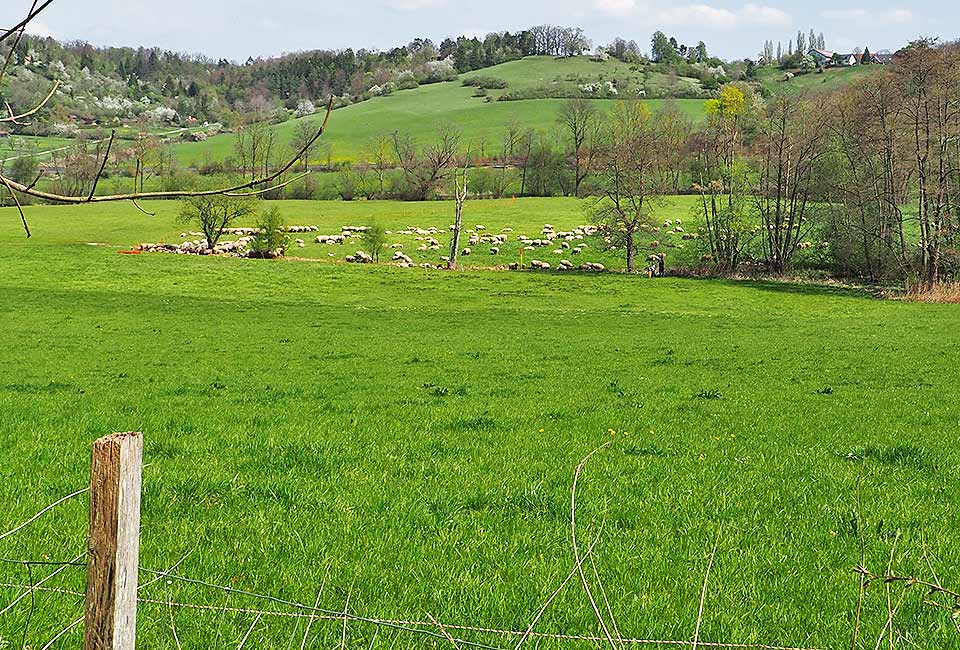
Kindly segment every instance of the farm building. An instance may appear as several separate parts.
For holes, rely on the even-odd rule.
[[[818,67],[825,67],[830,66],[834,56],[833,52],[817,48],[809,50],[808,55],[813,58]]]

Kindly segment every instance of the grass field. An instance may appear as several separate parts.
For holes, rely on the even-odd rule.
[[[398,131],[424,142],[435,136],[438,124],[449,123],[462,129],[464,139],[475,152],[485,146],[491,155],[498,148],[506,125],[515,120],[519,125],[541,129],[551,129],[555,126],[557,112],[564,100],[544,99],[486,103],[482,98],[473,97],[473,88],[465,87],[458,81],[429,85],[356,104],[333,112],[324,142],[329,143],[331,158],[336,161],[361,161],[371,140],[379,134]],[[555,80],[566,84],[569,76],[610,79],[637,74],[620,62],[595,63],[586,58],[559,60],[549,57],[532,57],[461,76],[490,76],[506,79],[510,85],[508,91],[548,84]],[[200,143],[180,143],[174,146],[181,164],[190,166],[234,156],[234,135],[223,134]],[[703,115],[703,100],[676,100],[681,109],[695,119]],[[291,120],[275,127],[280,142],[290,143],[298,121]],[[322,116],[317,115],[302,119],[318,125]],[[612,104],[607,100],[595,100],[599,106],[606,108]],[[649,100],[653,108],[662,105],[664,100]]]
[[[784,80],[784,71],[774,67],[767,67],[759,68],[757,72],[757,80],[768,91],[772,94],[810,92],[825,92],[856,84],[873,76],[882,70],[883,66],[875,65],[841,68],[826,68],[823,73],[812,72],[798,75],[789,80]]]
[[[115,247],[173,234],[172,207],[156,205],[153,220],[127,206],[30,209],[34,238],[24,240],[15,212],[0,210],[0,298],[5,343],[0,351],[0,532],[7,531],[43,506],[87,483],[90,442],[111,431],[142,430],[146,440],[141,565],[164,570],[189,553],[178,570],[181,575],[312,604],[323,582],[322,607],[368,616],[523,629],[570,569],[570,488],[577,461],[603,443],[613,443],[587,465],[578,498],[582,545],[602,531],[594,556],[622,633],[632,637],[691,640],[702,584],[715,539],[717,543],[700,639],[847,649],[857,600],[856,564],[883,573],[895,542],[894,571],[927,575],[922,549],[946,585],[960,584],[960,453],[954,440],[960,409],[956,307],[881,301],[855,292],[778,284],[648,279],[621,275],[417,271],[295,261],[265,262],[166,255],[118,256]],[[86,506],[80,497],[0,544],[0,557],[71,560],[84,548]],[[166,600],[268,610],[283,606],[162,580],[142,591],[140,647],[175,649]],[[0,619],[0,646],[38,648],[82,612],[78,599],[43,592]],[[172,608],[183,647],[237,647],[254,616]],[[897,637],[921,648],[960,648],[949,615],[922,604],[924,593],[911,590],[895,620]],[[330,226],[372,210],[398,224],[443,219],[449,204],[304,204],[298,208]],[[537,628],[545,632],[600,633],[587,602],[574,582],[558,597]],[[482,214],[487,226],[582,223],[575,202],[516,202],[510,215]],[[349,648],[445,647],[446,640],[420,638],[355,623],[347,631]],[[872,648],[888,614],[882,585],[872,586],[864,603],[862,646]],[[295,621],[264,616],[246,647],[286,648]],[[343,632],[340,622],[317,621],[307,648],[336,647]],[[0,564],[0,583],[22,584],[47,572]],[[82,570],[70,568],[46,586],[82,589]],[[516,640],[459,632],[467,639],[510,648]],[[0,605],[20,593],[0,586]],[[55,647],[77,647],[76,630]],[[591,647],[543,641],[539,647]]]
[[[342,226],[363,226],[375,222],[390,230],[389,244],[402,244],[402,250],[419,263],[441,264],[441,256],[448,255],[449,229],[455,210],[453,203],[437,201],[422,203],[382,201],[283,201],[269,203],[278,206],[287,225],[317,225],[320,232],[290,236],[305,240],[305,248],[292,246],[288,252],[291,256],[341,264],[345,257],[364,247],[360,238],[340,244],[318,244],[313,241],[318,234],[340,234]],[[103,244],[115,248],[129,248],[144,242],[183,242],[181,234],[196,230],[197,226],[177,222],[179,203],[169,201],[152,203],[151,210],[157,217],[146,216],[127,204],[106,204],[90,210],[45,206],[29,207],[27,213],[31,229],[37,239],[45,242]],[[480,225],[493,234],[507,228],[513,229],[497,255],[491,255],[491,244],[472,246],[473,254],[461,261],[468,266],[493,267],[519,261],[519,234],[540,240],[543,227],[548,223],[558,230],[569,230],[589,223],[586,201],[569,198],[526,198],[467,202],[464,229],[471,230]],[[586,261],[602,263],[610,269],[623,268],[622,253],[606,250],[599,238],[589,238],[584,242],[573,242],[571,248],[585,242],[589,247],[579,255],[560,247],[560,243],[525,252],[525,262],[537,259],[555,264],[562,259],[569,259],[579,264]],[[696,202],[693,197],[669,197],[659,206],[659,217],[665,220],[688,219],[688,228],[695,228],[695,221],[691,219]],[[666,248],[670,264],[697,260],[697,248],[677,237],[663,235],[660,239],[690,248]],[[424,229],[435,228],[443,230],[435,236],[442,245],[440,250],[417,251],[423,239],[397,232],[411,227]],[[7,212],[6,226],[19,224],[19,218],[14,212]],[[469,247],[469,233],[462,234],[462,247]],[[257,222],[254,218],[235,225],[252,226]],[[382,254],[388,260],[395,249],[389,249]],[[226,234],[223,240],[236,239]]]

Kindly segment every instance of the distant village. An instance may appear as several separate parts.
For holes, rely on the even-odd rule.
[[[812,48],[807,53],[813,60],[818,68],[843,67],[848,67],[865,64],[877,64],[884,65],[893,63],[898,55],[888,52],[871,54],[868,47],[861,52],[845,53],[833,52],[825,49],[817,48]]]

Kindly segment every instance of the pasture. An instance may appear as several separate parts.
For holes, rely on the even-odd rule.
[[[590,546],[620,630],[630,638],[692,640],[704,576],[715,543],[700,640],[848,649],[859,592],[853,568],[862,563],[875,572],[893,571],[928,576],[931,566],[947,586],[960,584],[960,455],[955,440],[960,411],[956,307],[879,300],[854,291],[780,284],[473,270],[455,273],[289,260],[275,262],[175,255],[117,255],[119,247],[179,236],[174,203],[163,203],[151,219],[130,206],[28,207],[34,238],[24,239],[15,210],[0,210],[0,298],[4,338],[0,354],[0,534],[88,481],[89,443],[111,431],[141,430],[146,436],[141,564],[193,578],[340,611],[366,616],[523,630],[573,566],[570,536],[571,482],[579,459],[608,442],[586,465],[577,496],[580,544]],[[189,609],[169,602],[290,611],[277,605],[164,579],[142,590],[139,644],[146,648],[176,649],[172,626],[186,647],[237,648],[255,615]],[[0,543],[0,557],[71,560],[83,550],[87,511],[82,496]],[[388,226],[449,224],[450,204],[283,204],[288,222],[336,227],[375,214]],[[36,592],[35,601],[0,618],[0,647],[39,647],[81,614],[81,601],[65,593]],[[468,203],[467,222],[535,231],[546,221],[562,228],[586,222],[576,200]],[[320,620],[313,625],[305,647],[396,648],[450,647],[443,637],[426,638],[364,624]],[[958,648],[957,632],[948,614],[923,603],[925,593],[911,590],[894,617],[898,647]],[[537,631],[600,635],[590,604],[573,580],[547,610]],[[264,616],[245,648],[298,648],[307,620]],[[888,617],[884,585],[874,584],[863,601],[862,646],[872,648]],[[29,584],[47,572],[0,563],[0,584]],[[45,585],[72,591],[83,587],[82,569],[69,568]],[[517,639],[462,631],[462,639],[511,648]],[[541,648],[594,647],[541,638]],[[0,608],[21,591],[0,586]],[[76,630],[55,647],[77,647]],[[674,217],[688,211],[678,198]]]
[[[367,161],[366,152],[374,135],[399,132],[425,142],[435,137],[438,125],[446,122],[461,129],[464,142],[474,151],[491,155],[498,150],[505,129],[512,121],[523,127],[547,130],[555,128],[557,113],[564,99],[535,99],[486,103],[483,98],[473,97],[474,88],[464,87],[460,80],[478,76],[502,78],[509,82],[508,92],[558,84],[565,86],[575,85],[571,78],[595,81],[630,77],[638,84],[643,83],[644,73],[631,71],[629,66],[618,62],[595,63],[585,57],[558,60],[551,57],[531,57],[462,75],[459,80],[422,86],[338,109],[331,117],[329,129],[322,142],[324,149],[316,154],[317,161],[354,162]],[[194,166],[235,156],[235,135],[222,134],[203,142],[185,142],[176,144],[174,148],[181,165]],[[691,119],[702,119],[704,100],[673,100]],[[281,144],[291,142],[299,120],[291,120],[273,127]],[[317,127],[324,117],[318,114],[302,119]],[[661,107],[666,100],[650,99],[651,108]],[[603,109],[613,104],[608,100],[594,100]],[[498,97],[502,91],[492,91]]]

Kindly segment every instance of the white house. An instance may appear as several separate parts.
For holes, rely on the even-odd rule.
[[[814,48],[809,51],[807,54],[813,58],[818,67],[825,67],[830,66],[834,56],[833,52],[822,49]]]

